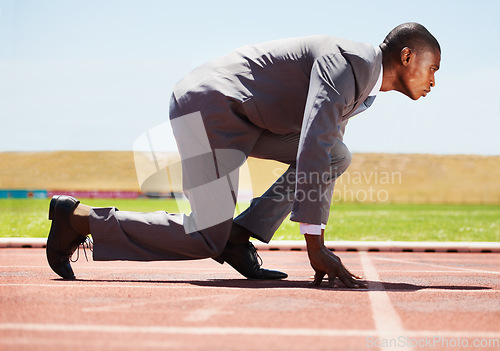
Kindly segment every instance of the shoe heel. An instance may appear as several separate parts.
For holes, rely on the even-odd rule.
[[[55,211],[55,206],[57,201],[59,197],[59,195],[54,195],[56,196],[53,196],[50,202],[49,209],[49,213],[48,218],[49,220],[53,220],[54,219]]]
[[[218,257],[212,257],[212,259],[221,264],[223,264],[225,262],[223,258],[220,256],[216,256]]]

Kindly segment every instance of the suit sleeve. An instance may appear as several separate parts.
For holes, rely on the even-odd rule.
[[[342,137],[340,130],[344,113],[348,106],[354,101],[355,83],[352,68],[341,54],[333,54],[318,58],[312,68],[309,90],[305,109],[297,158],[296,191],[291,217],[292,221],[314,224],[321,224],[322,214],[322,204],[330,177],[330,152],[339,137]]]

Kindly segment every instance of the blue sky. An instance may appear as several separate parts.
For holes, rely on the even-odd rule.
[[[442,48],[441,70],[436,75],[437,85],[427,97],[415,102],[396,92],[381,93],[370,110],[350,120],[344,140],[352,152],[374,152],[500,155],[500,95],[498,85],[500,78],[500,1],[421,1],[404,3],[399,1],[204,1],[112,1],[0,0],[0,114],[1,126],[0,151],[91,150],[131,150],[134,142],[140,134],[168,120],[169,95],[175,82],[199,64],[225,54],[242,45],[282,38],[320,34],[331,35],[378,45],[393,27],[403,22],[414,21],[424,24],[439,40]],[[175,143],[171,134],[165,133],[165,143],[175,150]]]

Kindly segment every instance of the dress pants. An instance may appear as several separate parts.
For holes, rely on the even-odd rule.
[[[164,211],[145,213],[121,211],[113,207],[92,209],[90,215],[90,228],[94,243],[94,260],[128,260],[141,261],[199,259],[219,256],[227,243],[233,221],[250,231],[253,237],[267,243],[290,212],[294,201],[296,170],[296,159],[300,134],[277,134],[251,126],[245,120],[239,125],[221,127],[211,125],[211,115],[224,113],[233,114],[230,104],[212,103],[210,109],[192,108],[195,112],[181,108],[173,98],[170,112],[173,130],[181,156],[184,193],[189,201],[192,211],[190,215],[168,213]],[[233,220],[238,190],[238,169],[248,156],[275,160],[289,164],[288,168],[262,196],[252,199],[249,207]],[[351,158],[349,151],[341,140],[337,140],[330,153],[331,161],[330,183],[321,199],[325,215],[321,223],[327,223],[335,179],[348,168]]]

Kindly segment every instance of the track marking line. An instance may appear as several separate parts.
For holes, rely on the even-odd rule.
[[[500,272],[496,271],[488,271],[476,269],[467,268],[437,264],[422,262],[418,262],[401,259],[395,259],[383,257],[374,257],[374,259],[379,260],[395,262],[402,263],[417,265],[423,265],[442,268],[448,268],[452,270],[458,270],[466,272],[471,272],[489,274],[496,274],[500,275]]]
[[[183,318],[184,321],[189,322],[205,322],[214,316],[229,315],[234,315],[235,312],[227,310],[227,305],[231,305],[239,298],[240,294],[235,294],[231,296],[223,295],[217,294],[219,295],[208,295],[191,297],[187,297],[179,298],[179,301],[189,302],[198,301],[211,301],[212,306],[217,306],[219,307],[207,308],[198,308],[188,312]]]
[[[372,312],[372,316],[374,320],[378,338],[381,340],[397,340],[398,338],[406,336],[404,331],[403,324],[390,299],[371,260],[369,256],[366,252],[360,252],[359,254],[364,273],[364,278],[369,281],[368,286],[369,289],[368,294],[370,301]],[[408,347],[398,348],[396,349],[410,350],[414,350],[406,345]]]
[[[375,334],[373,330],[342,330],[328,329],[306,328],[270,328],[248,327],[195,327],[139,326],[113,325],[95,325],[73,324],[49,324],[27,323],[4,323],[0,325],[0,330],[55,332],[92,332],[115,333],[150,334],[177,334],[200,335],[260,335],[283,336],[331,336],[335,337],[350,336],[370,336]]]
[[[148,301],[129,303],[113,304],[100,306],[90,307],[86,307],[82,308],[82,312],[114,312],[122,310],[130,310],[130,309],[154,303],[148,300]]]
[[[0,339],[0,345],[18,346],[33,346],[29,349],[35,350],[40,349],[42,345],[45,347],[57,345],[57,348],[71,350],[75,348],[75,338],[71,335],[66,335],[66,338],[58,337],[55,344],[53,337],[35,337],[31,336],[27,337],[9,337]],[[182,349],[183,344],[182,341],[172,342],[174,341],[166,341],[140,340],[140,349],[143,350],[150,348],[165,350],[173,349],[175,350]],[[106,350],[137,350],[137,346],[134,346],[130,341],[117,339],[106,340]],[[102,341],[89,338],[84,342],[88,349],[102,349]]]
[[[221,310],[217,308],[204,308],[202,309],[196,309],[190,312],[184,317],[183,318],[184,321],[189,322],[204,322],[210,319],[211,317],[219,315],[231,315],[235,313],[231,312],[226,312]]]
[[[121,325],[71,324],[22,323],[0,323],[0,331],[9,331],[46,332],[84,332],[107,333],[148,334],[173,334],[196,335],[253,335],[286,336],[297,336],[314,337],[318,336],[333,337],[358,337],[377,336],[379,331],[370,329],[332,329],[310,328],[270,328],[248,327],[192,327]],[[417,330],[411,331],[409,330],[405,332],[405,336],[413,338],[418,337],[476,338],[498,338],[500,331],[478,331],[422,330]]]
[[[143,299],[136,302],[114,303],[97,306],[83,307],[81,312],[112,312],[130,310],[133,308],[142,307],[150,305],[158,305],[164,301],[160,299]],[[188,314],[189,318],[185,319],[187,321],[203,321],[207,320],[212,316],[218,314],[233,314],[233,312],[225,312],[214,309],[197,309]],[[214,302],[218,300],[223,301],[230,301],[238,297],[236,296],[229,296],[217,294],[218,295],[207,295],[195,297],[182,297],[178,298],[178,301],[195,301],[204,300],[202,301],[210,300]]]

